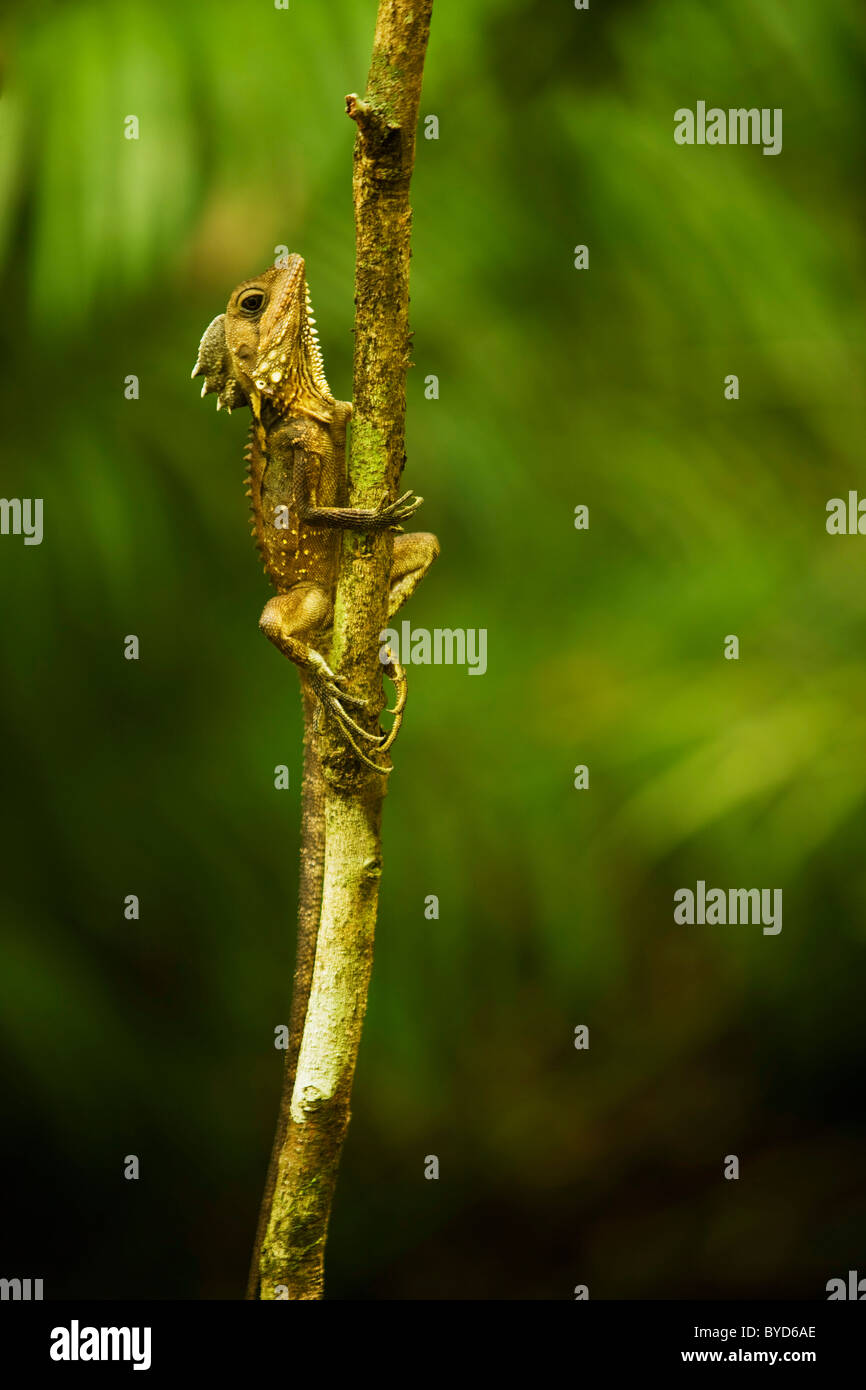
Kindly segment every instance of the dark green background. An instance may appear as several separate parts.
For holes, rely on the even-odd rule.
[[[854,0],[669,0],[655,4],[437,0],[421,112],[439,115],[440,140],[418,141],[407,484],[427,498],[418,523],[440,535],[443,556],[404,614],[415,626],[488,628],[489,670],[415,668],[386,809],[385,866],[373,987],[329,1249],[328,1292],[333,1298],[569,1298],[579,1282],[596,1298],[823,1297],[827,1279],[866,1266],[863,1103],[866,880],[862,853],[866,716],[864,540],[826,535],[826,500],[866,486],[864,463],[864,14]],[[2,495],[44,497],[43,546],[0,537],[3,830],[0,866],[4,1151],[1,1275],[44,1277],[46,1296],[214,1298],[241,1294],[282,1068],[272,1029],[287,1017],[297,872],[300,717],[296,675],[256,630],[268,589],[247,536],[241,458],[247,418],[218,416],[188,379],[200,335],[236,283],[269,265],[280,243],[304,254],[332,389],[351,392],[353,233],[347,92],[364,89],[374,0],[293,0],[288,13],[258,3],[13,3],[4,23],[0,143]],[[784,149],[676,147],[672,113],[697,103],[784,108]],[[784,931],[674,925],[673,891],[696,883],[784,889]],[[722,1180],[724,1155],[741,1157],[740,1182]],[[293,789],[274,791],[273,767],[289,764]],[[590,765],[590,791],[572,789],[575,764]],[[126,894],[141,895],[141,920],[123,920]],[[590,245],[590,271],[573,270],[575,244]],[[141,1158],[140,1182],[121,1177],[127,1153]],[[141,660],[123,660],[125,634],[140,636]],[[740,662],[722,659],[726,634],[740,636]],[[423,1180],[426,1154],[440,1156],[440,1182]],[[574,531],[576,504],[590,506],[590,531]],[[578,1023],[591,1028],[589,1052],[571,1046]],[[722,398],[729,372],[740,375],[740,401]],[[140,140],[122,138],[126,115],[139,116]],[[140,377],[140,400],[123,399],[127,374]],[[424,400],[427,374],[440,376],[440,400]],[[440,896],[439,921],[423,917],[429,893]]]

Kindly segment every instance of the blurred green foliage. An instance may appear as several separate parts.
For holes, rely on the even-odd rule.
[[[415,627],[487,627],[490,665],[483,680],[448,666],[409,669],[411,696],[386,809],[385,869],[373,990],[331,1240],[328,1289],[336,1297],[565,1297],[582,1281],[595,1297],[821,1297],[827,1279],[861,1263],[866,1220],[862,1075],[866,884],[861,847],[866,743],[866,599],[860,541],[825,534],[826,499],[864,490],[864,14],[853,0],[679,0],[573,7],[518,0],[437,0],[421,111],[440,117],[439,141],[418,141],[407,482],[427,498],[419,523],[440,535],[442,558],[405,613]],[[3,495],[44,497],[44,544],[0,540],[4,816],[0,1020],[12,1219],[4,1232],[2,1273],[46,1277],[46,1296],[236,1297],[241,1292],[280,1082],[272,1028],[286,1018],[297,872],[300,717],[296,677],[256,630],[267,590],[248,540],[240,474],[245,421],[215,416],[188,378],[201,332],[237,282],[270,263],[279,244],[304,253],[332,388],[350,394],[353,242],[347,92],[364,88],[374,0],[294,0],[286,13],[262,4],[42,3],[7,6],[0,113]],[[672,112],[696,103],[784,108],[784,152],[674,145]],[[701,878],[714,885],[783,887],[784,929],[676,927],[672,892]],[[726,1153],[741,1155],[742,1181],[721,1181]],[[124,1154],[140,1155],[142,1181],[122,1181]],[[273,766],[286,762],[293,790],[274,791]],[[440,1155],[441,1181],[422,1181],[427,1153]],[[725,634],[740,636],[740,662],[722,660]],[[141,921],[123,920],[126,894],[141,895]],[[141,660],[122,660],[125,634],[140,636]],[[590,765],[590,791],[572,789],[575,764]],[[591,1028],[589,1053],[570,1045],[578,1022]],[[575,244],[590,245],[590,271],[573,269]],[[722,399],[727,373],[740,375],[740,401]],[[590,530],[573,529],[576,504],[590,506]],[[441,399],[424,399],[426,374],[439,375]],[[123,398],[129,373],[141,378],[140,400]]]

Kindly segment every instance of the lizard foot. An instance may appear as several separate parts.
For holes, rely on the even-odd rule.
[[[378,753],[390,745],[386,741],[387,736],[382,733],[373,734],[364,729],[348,712],[344,706],[348,703],[362,708],[369,702],[348,692],[341,681],[318,654],[312,654],[311,668],[308,672],[309,682],[322,708],[329,712],[336,721],[344,738],[361,761],[376,771],[387,775],[391,770],[391,766],[384,766],[370,758],[358,744],[355,738],[360,738],[373,745],[369,751]]]
[[[404,668],[397,660],[389,648],[387,652],[387,661],[384,665],[385,674],[394,684],[396,692],[396,702],[394,708],[384,711],[395,716],[391,729],[378,745],[377,752],[385,752],[393,745],[402,723],[403,712],[406,703],[408,686]]]
[[[402,532],[403,528],[399,523],[410,518],[422,504],[424,498],[415,496],[410,489],[391,503],[388,499],[387,494],[381,499],[376,511],[376,516],[388,523],[388,529],[394,532]]]

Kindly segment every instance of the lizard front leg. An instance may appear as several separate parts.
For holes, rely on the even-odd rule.
[[[299,515],[302,521],[315,526],[361,532],[402,531],[401,522],[408,519],[423,504],[423,498],[415,496],[410,490],[392,502],[384,496],[376,509],[368,509],[344,507],[322,507],[311,503],[303,493],[298,498]]]
[[[361,760],[379,772],[388,771],[366,755],[354,739],[361,738],[375,745],[377,751],[384,738],[382,734],[371,734],[353,719],[344,705],[364,706],[367,702],[348,692],[323,657],[310,643],[311,638],[330,624],[332,617],[332,603],[325,590],[314,584],[301,584],[271,598],[263,610],[258,624],[269,640],[305,674],[318,700],[336,719],[343,734]]]

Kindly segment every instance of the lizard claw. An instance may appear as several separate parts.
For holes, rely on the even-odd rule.
[[[366,707],[369,703],[366,699],[352,694],[339,684],[335,678],[324,682],[324,687],[330,695],[332,695],[338,699],[343,703],[353,705],[360,708]]]
[[[384,734],[373,735],[361,728],[344,710],[339,700],[332,696],[326,696],[322,703],[322,707],[330,712],[335,719],[343,737],[360,761],[378,773],[386,775],[392,770],[391,766],[383,766],[372,759],[358,744],[355,736],[360,736],[376,745],[369,752],[379,752],[383,746]]]
[[[396,702],[394,708],[384,711],[395,716],[390,732],[384,736],[378,747],[376,752],[386,752],[393,745],[402,724],[403,712],[406,704],[408,685],[404,669],[389,648],[387,652],[387,661],[384,665],[385,673],[395,686],[396,694]]]
[[[380,731],[374,734],[364,729],[346,710],[345,703],[365,707],[369,702],[363,698],[353,695],[345,689],[341,680],[330,668],[320,657],[309,672],[309,680],[322,708],[329,712],[336,721],[344,738],[359,759],[374,770],[382,774],[389,774],[391,766],[384,767],[371,759],[356,741],[356,737],[374,745],[369,752],[378,752],[387,746],[387,736]]]
[[[383,766],[367,756],[365,752],[355,743],[351,736],[344,727],[342,731],[346,740],[352,748],[357,757],[366,765],[378,773],[387,776],[393,769],[392,765]]]
[[[348,695],[336,680],[324,678],[316,673],[310,676],[311,684],[321,703],[333,714],[344,729],[349,728],[358,736],[368,741],[378,743],[381,739],[381,735],[371,734],[355,721],[345,708],[343,703],[348,699],[350,703],[361,704],[366,703]]]
[[[415,496],[410,489],[392,502],[387,501],[387,495],[382,498],[377,508],[377,516],[388,523],[389,529],[394,530],[401,530],[399,523],[411,517],[423,503],[423,498]]]

